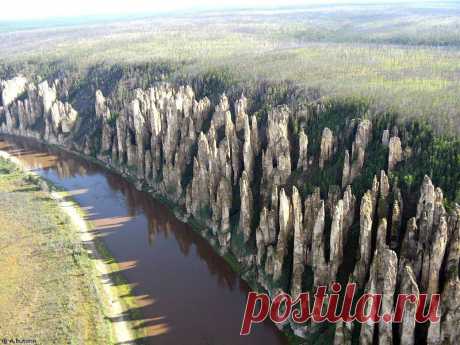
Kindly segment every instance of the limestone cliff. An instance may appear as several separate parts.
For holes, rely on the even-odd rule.
[[[204,96],[190,86],[159,82],[146,89],[133,89],[129,97],[119,100],[116,94],[99,90],[93,91],[92,114],[81,112],[78,103],[72,102],[67,84],[58,80],[35,83],[19,76],[11,80],[1,82],[0,133],[28,136],[94,157],[119,172],[134,179],[138,187],[173,202],[183,217],[200,225],[200,232],[223,254],[236,257],[245,278],[262,286],[272,295],[279,290],[288,291],[295,297],[301,292],[338,280],[355,282],[365,291],[383,293],[383,310],[390,311],[394,308],[394,295],[398,293],[441,293],[445,301],[441,308],[442,322],[428,327],[426,338],[429,344],[455,344],[459,336],[458,331],[460,300],[459,264],[460,256],[460,206],[453,204],[448,209],[444,194],[427,175],[419,185],[407,184],[394,176],[413,154],[404,133],[387,126],[377,126],[374,119],[353,117],[340,127],[334,124],[320,125],[327,106],[313,102],[300,111],[291,105],[277,104],[254,114],[251,109],[252,100],[248,94],[222,94],[215,98]],[[371,344],[377,339],[379,344],[415,344],[414,308],[405,310],[403,321],[394,331],[387,324],[363,325],[360,330],[360,343]],[[336,325],[335,344],[350,344],[352,335],[359,331],[346,322]],[[315,325],[307,325],[295,333],[305,336],[316,334]]]

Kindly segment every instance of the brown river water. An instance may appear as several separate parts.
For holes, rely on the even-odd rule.
[[[7,137],[0,137],[0,150],[6,151],[20,159],[28,167],[54,184],[69,191],[74,199],[87,212],[89,220],[95,225],[95,235],[101,238],[119,265],[123,275],[131,285],[139,306],[140,326],[148,332],[142,343],[158,345],[258,345],[287,344],[285,337],[268,321],[253,326],[251,335],[242,338],[239,333],[249,287],[212,248],[208,243],[188,226],[180,221],[163,205],[155,201],[146,193],[137,191],[134,186],[118,175],[73,154],[43,145],[27,139]]]

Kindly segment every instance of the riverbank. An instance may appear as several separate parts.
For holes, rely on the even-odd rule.
[[[45,145],[47,147],[65,152],[80,158],[85,161],[95,164],[105,170],[113,173],[129,183],[139,191],[146,193],[156,201],[160,203],[169,209],[173,213],[175,218],[189,225],[191,230],[203,238],[216,254],[226,262],[232,271],[236,273],[249,286],[251,291],[268,292],[265,288],[259,284],[252,269],[247,267],[244,262],[239,261],[236,255],[231,252],[222,253],[219,244],[211,234],[211,229],[203,221],[192,216],[187,215],[179,205],[160,192],[155,186],[137,178],[136,174],[130,169],[92,156],[90,156],[65,146],[31,137],[14,134],[2,134],[7,138],[22,138]],[[125,310],[132,320],[132,328],[136,330],[136,338],[140,341],[146,337],[145,330],[142,326],[141,317],[138,313],[138,300],[134,297],[130,296],[130,285],[121,274],[115,274],[120,270],[115,260],[106,249],[102,241],[96,238],[95,241],[98,251],[105,258],[107,263],[111,266],[112,272],[116,272],[111,276],[118,281],[114,285],[126,306]],[[291,328],[285,327],[280,329],[277,324],[276,326],[281,333],[287,344],[291,345],[306,344],[306,339],[296,336]]]
[[[1,337],[34,341],[38,344],[55,343],[84,344],[112,344],[116,343],[133,344],[137,334],[131,331],[127,316],[128,310],[133,306],[129,297],[129,285],[121,284],[122,278],[117,273],[117,266],[101,243],[94,238],[90,230],[92,226],[86,222],[84,212],[70,199],[65,191],[59,191],[33,173],[24,171],[20,161],[0,150],[0,216],[2,223],[0,230],[0,238],[3,245],[0,260],[0,273],[5,283],[0,293],[2,311],[0,311]]]
[[[129,183],[139,191],[146,193],[156,201],[164,205],[174,214],[175,218],[190,225],[190,229],[206,241],[216,255],[220,256],[237,275],[241,278],[255,291],[265,291],[263,287],[258,284],[251,273],[238,260],[233,254],[229,253],[222,255],[217,242],[210,237],[207,226],[195,218],[186,216],[178,205],[163,195],[153,187],[136,178],[136,176],[128,169],[120,169],[120,166],[116,166],[61,145],[59,145],[34,138],[26,137],[15,135],[5,135],[5,139],[11,136],[11,138],[24,138],[44,145],[47,147],[69,153],[86,161],[94,164],[121,177],[121,178]],[[137,300],[133,298],[128,301],[127,314],[135,321],[132,321],[133,328],[137,331],[136,338],[142,340],[143,334],[138,334],[143,331],[142,327],[135,327],[140,323],[136,320],[141,320],[140,315],[132,315],[132,310],[136,311],[135,305]],[[284,328],[281,333],[287,343],[291,345],[304,344],[305,340],[294,335],[291,330]],[[108,260],[110,264],[116,265],[100,240],[95,239],[98,250]],[[114,285],[121,285],[128,286],[122,275],[114,275],[115,279],[122,279]],[[124,294],[120,292],[119,294],[124,301],[126,298]],[[119,271],[116,266],[113,271]]]

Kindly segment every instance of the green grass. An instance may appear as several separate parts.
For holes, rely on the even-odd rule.
[[[110,321],[105,318],[102,304],[98,297],[96,279],[91,260],[79,239],[77,230],[73,226],[67,216],[63,214],[56,202],[38,187],[36,179],[27,176],[7,161],[0,159],[0,238],[1,245],[0,272],[2,279],[2,288],[0,292],[0,326],[2,336],[9,338],[35,339],[39,344],[113,344]]]

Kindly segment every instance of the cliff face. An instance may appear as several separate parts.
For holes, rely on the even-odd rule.
[[[7,133],[12,131],[18,134],[42,139],[51,143],[63,143],[65,137],[69,135],[74,129],[78,116],[78,114],[68,102],[62,102],[58,97],[69,92],[62,82],[58,80],[54,81],[50,86],[47,81],[41,83],[36,85],[27,81],[24,77],[19,76],[11,80],[1,82],[2,96],[2,101],[3,105],[0,109],[0,115],[3,119],[2,131]],[[22,100],[17,98],[25,94]]]
[[[147,90],[135,90],[133,97],[116,114],[110,107],[110,99],[96,90],[94,112],[91,117],[82,117],[65,99],[69,91],[62,82],[33,84],[20,77],[1,83],[3,104],[0,108],[0,133],[33,137],[93,156],[121,173],[135,177],[139,187],[163,196],[177,204],[186,219],[192,218],[203,225],[201,231],[223,254],[230,253],[240,262],[245,277],[260,284],[271,294],[284,290],[294,295],[334,281],[354,281],[365,291],[383,293],[383,311],[394,309],[393,296],[400,292],[442,294],[442,322],[428,326],[427,337],[429,344],[455,344],[459,336],[460,283],[458,268],[460,256],[460,208],[457,204],[450,213],[445,210],[443,192],[426,176],[420,189],[404,196],[397,181],[391,181],[391,174],[406,157],[402,142],[396,131],[385,128],[379,133],[370,119],[354,119],[348,123],[348,130],[342,132],[326,127],[320,129],[316,138],[309,138],[307,126],[293,132],[291,123],[300,119],[287,105],[280,105],[269,110],[264,120],[248,113],[248,100],[243,94],[231,107],[229,97],[222,95],[215,106],[208,98],[198,99],[190,86],[175,87],[167,84],[159,84]],[[365,325],[359,331],[360,344],[373,344],[375,326],[380,344],[415,344],[414,309],[407,309],[396,333],[387,324]],[[353,184],[365,170],[371,141],[386,153],[386,166],[381,166],[362,196],[354,194]],[[339,178],[325,190],[305,188],[304,182],[333,168],[338,165]],[[337,324],[335,344],[351,344],[353,325]],[[316,325],[292,325],[297,335],[314,334]],[[320,103],[309,108],[310,118],[320,117],[323,109]],[[405,199],[418,199],[416,206],[405,209]],[[344,152],[343,165],[337,164],[340,154]],[[309,141],[319,143],[311,149]]]

